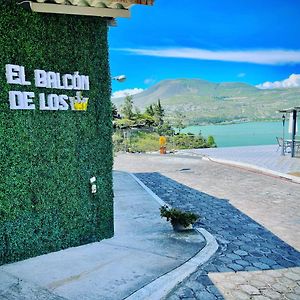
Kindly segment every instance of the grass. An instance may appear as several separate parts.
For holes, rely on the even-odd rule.
[[[129,137],[124,138],[124,132],[118,131],[113,135],[114,147],[115,152],[121,151],[136,152],[148,152],[159,151],[160,147],[159,140],[160,136],[157,132],[139,131],[132,131],[128,136],[128,132],[126,135]],[[166,145],[167,151],[173,150],[184,149],[207,148],[216,146],[213,137],[206,139],[201,136],[197,135],[185,134],[177,134],[177,135],[166,137]]]

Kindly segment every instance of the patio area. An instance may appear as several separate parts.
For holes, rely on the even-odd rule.
[[[202,159],[199,153],[185,155],[131,154],[118,154],[115,159],[115,169],[133,172],[146,186],[164,201],[175,207],[200,213],[202,225],[215,236],[220,246],[219,251],[214,258],[175,289],[167,300],[190,299],[225,299],[229,300],[256,299],[299,299],[299,294],[293,291],[294,286],[298,287],[300,270],[298,263],[294,268],[292,264],[298,261],[300,245],[299,232],[299,185],[278,177],[268,176],[240,168],[234,168],[223,163],[217,163]],[[299,159],[288,157],[281,157],[277,151],[277,145],[270,146],[208,149],[202,151],[212,151],[223,154],[225,158],[236,159],[235,155],[241,154],[240,159],[244,160],[248,158],[248,162],[253,162],[264,149],[265,158],[270,153],[275,154],[277,158],[299,163]],[[234,155],[230,156],[234,149]]]
[[[278,111],[279,113],[283,113],[282,117],[283,133],[282,137],[280,138],[277,137],[278,144],[281,149],[281,154],[283,155],[289,152],[292,158],[293,157],[300,156],[300,138],[298,135],[297,137],[298,131],[298,112],[300,111],[300,107],[293,107],[291,108],[283,109]],[[288,128],[288,137],[285,137],[285,130],[286,122],[287,116],[289,121]]]
[[[252,146],[217,148],[200,149],[186,150],[182,150],[178,152],[178,154],[193,155],[198,155],[205,156],[209,158],[224,160],[246,164],[252,165],[261,168],[267,169],[272,171],[296,176],[300,176],[300,161],[299,152],[296,157],[291,157],[289,153],[285,153],[287,154],[283,156],[279,148],[278,150],[278,145],[263,145],[261,146]]]

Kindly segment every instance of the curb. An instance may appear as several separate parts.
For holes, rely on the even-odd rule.
[[[163,275],[137,291],[132,294],[128,297],[123,300],[127,300],[154,299],[162,299],[168,295],[176,285],[180,283],[189,276],[197,270],[199,266],[200,266],[207,262],[216,252],[218,248],[218,245],[214,237],[208,232],[204,229],[200,228],[196,228],[197,231],[203,235],[206,241],[206,246],[199,252],[189,260],[178,267],[167,273]]]
[[[279,172],[268,169],[254,165],[246,163],[233,161],[229,160],[215,158],[208,156],[203,156],[202,159],[203,160],[224,164],[236,167],[242,167],[249,170],[258,171],[262,173],[267,175],[271,175],[276,177],[286,179],[292,182],[300,184],[300,178],[294,176]]]
[[[296,176],[295,176],[265,168],[257,166],[252,164],[234,161],[230,160],[214,158],[206,154],[194,153],[193,152],[181,154],[180,152],[171,155],[167,154],[166,156],[173,157],[181,158],[200,159],[204,160],[218,163],[228,165],[235,167],[245,168],[246,169],[252,171],[256,171],[266,175],[273,176],[279,178],[288,180],[291,182],[295,183],[300,184],[300,179]],[[159,154],[155,153],[146,153],[145,155],[159,156]]]
[[[215,238],[209,232],[202,228],[196,228],[194,229],[205,238],[206,244],[204,248],[197,253],[187,261],[176,268],[165,274],[164,274],[124,299],[123,300],[157,299],[162,299],[167,296],[176,285],[180,283],[189,276],[197,270],[199,266],[203,265],[205,263],[215,254],[218,249],[218,244]],[[129,173],[134,180],[148,193],[161,205],[166,205],[166,203],[154,193],[140,180],[133,174]]]
[[[162,206],[166,205],[166,203],[159,197],[150,189],[139,179],[133,174],[131,173],[127,173],[145,190],[148,194],[149,194]],[[169,205],[168,205],[169,207],[171,206]]]

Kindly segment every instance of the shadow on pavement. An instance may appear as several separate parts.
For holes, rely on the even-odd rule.
[[[201,267],[196,273],[192,275],[194,281],[198,286],[198,291],[201,286],[203,299],[224,299],[207,275],[209,272],[228,272],[249,271],[272,270],[296,267],[300,267],[300,253],[295,249],[283,241],[267,229],[233,206],[228,201],[224,199],[217,198],[186,186],[158,173],[136,173],[135,175],[160,198],[171,206],[196,212],[201,216],[200,221],[197,225],[204,228],[215,236],[220,246],[217,254],[206,265]]]

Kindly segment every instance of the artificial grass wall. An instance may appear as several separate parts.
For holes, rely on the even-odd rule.
[[[0,264],[6,263],[69,247],[99,240],[113,236],[112,148],[111,135],[112,131],[111,120],[110,85],[106,21],[100,18],[77,16],[38,14],[23,10],[16,4],[17,0],[0,0]],[[77,71],[90,77],[90,91],[84,91],[84,96],[90,97],[87,111],[79,112],[70,110],[62,111],[44,111],[38,109],[37,99],[33,99],[37,108],[33,110],[10,110],[8,96],[10,90],[30,91],[35,93],[75,95],[75,91],[40,88],[34,86],[8,85],[5,73],[5,64],[13,64],[25,66],[27,80],[34,82],[34,70],[39,69],[67,74]],[[92,194],[89,179],[94,175],[97,179],[97,194]]]

